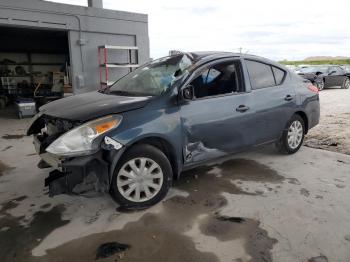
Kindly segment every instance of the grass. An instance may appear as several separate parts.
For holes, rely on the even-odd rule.
[[[346,59],[342,60],[328,60],[310,61],[289,61],[287,60],[279,61],[279,63],[287,65],[293,65],[297,66],[302,64],[313,65],[318,65],[329,64],[340,65],[349,64],[350,66],[350,59]]]

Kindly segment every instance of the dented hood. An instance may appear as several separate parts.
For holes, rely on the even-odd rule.
[[[59,118],[83,122],[110,114],[119,113],[144,107],[151,97],[140,97],[120,96],[104,94],[95,91],[87,93],[73,96],[54,101],[41,107],[40,110],[43,114]]]

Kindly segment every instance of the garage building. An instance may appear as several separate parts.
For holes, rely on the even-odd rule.
[[[34,98],[41,103],[45,103],[71,93],[77,94],[99,89],[101,87],[118,79],[129,71],[149,60],[148,16],[141,14],[103,9],[101,0],[88,0],[88,7],[69,5],[37,0],[2,0],[0,4],[0,96],[3,108],[5,102],[21,98]]]

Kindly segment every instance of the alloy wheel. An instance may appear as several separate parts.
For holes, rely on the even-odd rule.
[[[324,82],[322,81],[323,82],[318,82],[317,81],[316,86],[318,89],[320,91],[324,89]]]
[[[348,77],[345,81],[344,86],[345,89],[348,89],[350,86],[350,80]]]
[[[303,127],[300,121],[296,120],[292,122],[288,130],[287,138],[288,140],[288,144],[291,149],[295,149],[299,146],[302,141],[303,135]]]

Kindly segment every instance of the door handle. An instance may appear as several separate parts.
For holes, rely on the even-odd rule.
[[[293,97],[290,95],[286,95],[284,99],[284,100],[289,101],[293,100]]]
[[[243,105],[239,105],[236,109],[237,112],[242,112],[242,113],[250,109],[248,108],[250,107]]]

